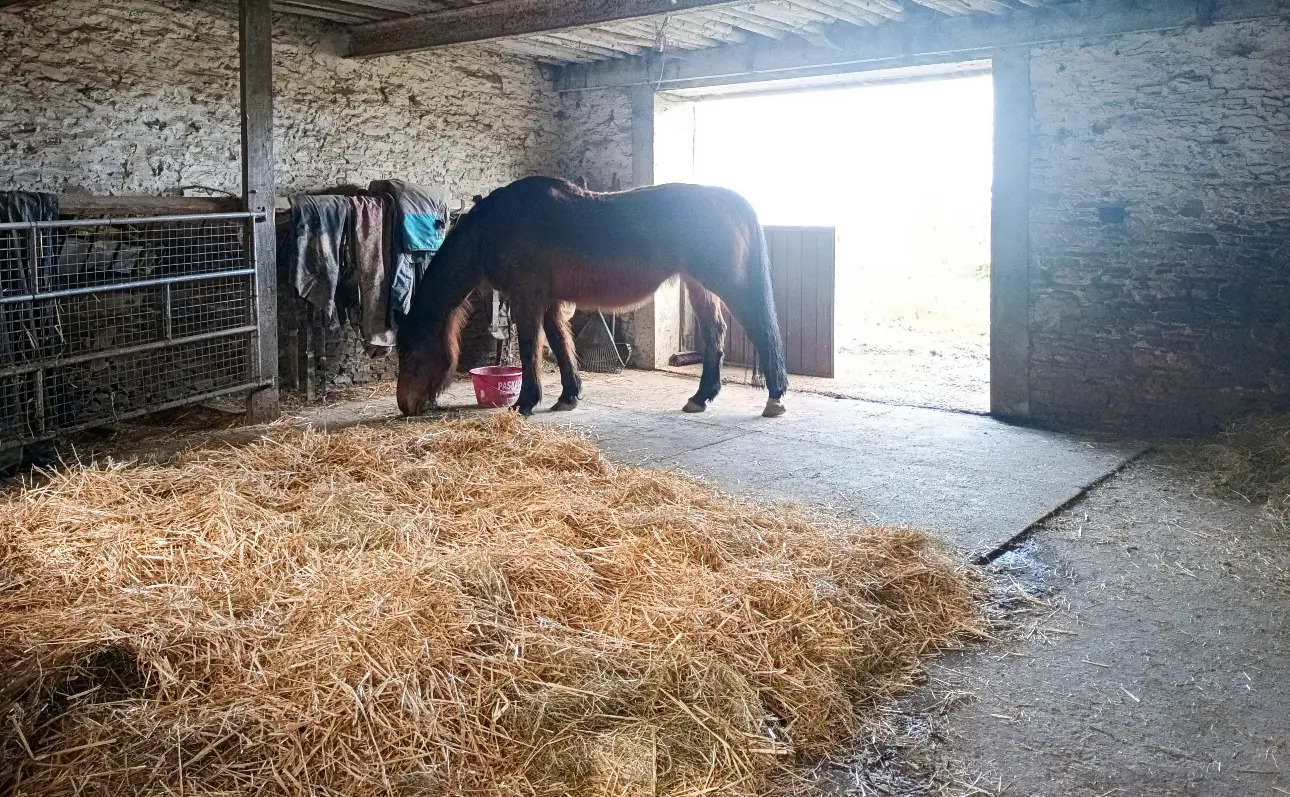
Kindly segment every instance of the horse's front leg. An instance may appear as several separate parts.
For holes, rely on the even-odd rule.
[[[546,340],[558,363],[561,375],[562,391],[558,401],[552,406],[551,411],[568,411],[576,408],[581,394],[582,383],[577,368],[572,337],[567,318],[562,311],[561,305],[556,305],[547,310],[544,317],[543,324]]]
[[[529,416],[540,401],[542,392],[539,356],[541,327],[541,313],[524,312],[515,319],[516,323],[520,356],[523,373],[521,391],[514,407],[522,416]],[[516,309],[513,302],[512,309]]]

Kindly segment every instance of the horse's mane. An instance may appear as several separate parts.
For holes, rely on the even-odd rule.
[[[444,319],[443,342],[447,347],[454,363],[458,354],[460,333],[471,311],[470,295],[483,278],[479,248],[488,242],[481,231],[495,215],[507,195],[548,189],[565,195],[590,196],[597,195],[564,179],[534,176],[521,179],[481,197],[477,196],[470,210],[462,213],[446,234],[444,241],[419,282],[406,323],[414,331],[433,335],[439,330],[426,328],[438,319]],[[417,345],[416,335],[399,335],[400,352]]]
[[[482,278],[477,249],[481,243],[480,230],[486,213],[480,214],[481,205],[487,209],[488,201],[487,196],[470,210],[462,214],[451,228],[415,288],[412,305],[397,337],[398,348],[402,356],[438,337],[451,362],[450,373],[455,369],[459,351],[461,331],[471,312],[470,296]]]

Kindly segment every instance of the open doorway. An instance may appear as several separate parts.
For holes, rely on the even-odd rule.
[[[753,204],[767,229],[776,279],[789,284],[776,287],[786,342],[807,363],[800,374],[827,373],[831,379],[798,375],[793,387],[890,402],[984,412],[989,410],[989,284],[993,117],[992,83],[987,63],[958,65],[953,75],[874,74],[852,84],[709,88],[658,94],[655,118],[655,182],[686,181],[725,186],[739,192]],[[678,351],[691,343],[683,312]],[[812,369],[826,354],[833,358],[829,370]],[[830,296],[818,285],[830,268]],[[809,242],[798,252],[794,229]],[[819,236],[832,237],[833,247],[827,254]]]

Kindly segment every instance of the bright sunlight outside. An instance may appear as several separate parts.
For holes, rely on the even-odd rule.
[[[976,410],[988,410],[989,233],[992,168],[992,83],[988,74],[969,77],[703,100],[693,104],[693,181],[730,187],[751,200],[765,225],[833,226],[837,228],[835,331],[837,391],[875,399]]]

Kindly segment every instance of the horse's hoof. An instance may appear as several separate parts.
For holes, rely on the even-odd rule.
[[[683,412],[688,413],[703,413],[706,409],[706,404],[691,399],[683,406]]]
[[[516,404],[510,408],[515,411],[523,417],[527,417],[531,416],[533,412],[533,406],[525,407]]]
[[[763,417],[772,418],[781,416],[787,411],[781,400],[772,398],[768,400],[762,414]]]
[[[562,398],[557,401],[551,408],[551,412],[561,412],[574,410],[578,405],[577,400],[568,401]]]

